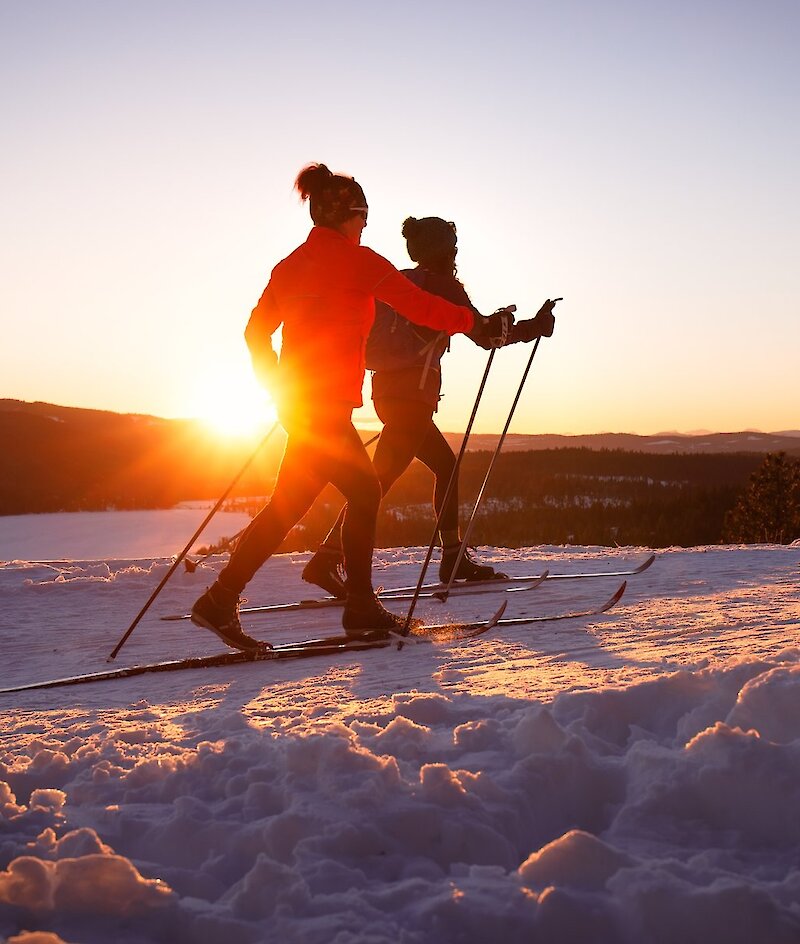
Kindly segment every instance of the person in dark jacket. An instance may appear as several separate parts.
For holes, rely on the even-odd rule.
[[[272,393],[288,437],[272,498],[246,529],[214,584],[196,601],[192,609],[192,622],[210,630],[235,649],[252,650],[269,646],[244,633],[239,618],[240,596],[245,586],[307,511],[327,483],[333,483],[347,500],[348,510],[341,527],[341,548],[347,572],[343,626],[348,634],[399,629],[405,620],[386,610],[376,598],[372,585],[371,570],[376,516],[382,492],[377,474],[351,421],[352,408],[360,405],[365,366],[365,345],[374,317],[376,299],[384,301],[414,323],[447,334],[474,330],[499,343],[508,329],[509,318],[480,318],[469,306],[455,304],[419,288],[378,254],[359,244],[369,211],[363,190],[354,179],[331,172],[324,164],[311,164],[300,172],[295,185],[303,200],[308,200],[314,225],[306,241],[273,269],[269,282],[249,320],[245,334],[257,377]],[[280,325],[284,325],[280,358],[273,349],[272,336]]]
[[[375,322],[367,344],[367,366],[375,369],[372,378],[372,397],[376,411],[384,426],[372,461],[384,495],[416,456],[433,472],[435,479],[433,506],[440,524],[439,538],[443,551],[438,575],[443,582],[450,581],[460,547],[457,479],[447,493],[455,464],[455,455],[433,420],[441,393],[441,358],[449,348],[449,336],[433,328],[417,326],[379,303]],[[457,236],[455,224],[437,217],[409,218],[404,221],[402,230],[410,258],[419,265],[403,273],[419,287],[457,305],[467,307],[478,315],[456,273]],[[345,580],[346,567],[342,550],[342,523],[346,512],[344,508],[336,523],[304,569],[303,579],[342,599],[346,595]],[[511,325],[504,344],[524,342],[553,335],[555,320],[552,312],[556,301],[547,300],[534,318]],[[467,550],[459,562],[455,579],[473,581],[506,577],[488,565],[480,563]],[[483,331],[466,332],[478,346],[491,347]]]

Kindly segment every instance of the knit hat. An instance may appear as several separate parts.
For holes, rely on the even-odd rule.
[[[408,253],[412,260],[423,265],[428,261],[452,257],[456,248],[457,236],[455,224],[436,217],[427,217],[419,219],[410,217],[405,220],[402,229],[402,235],[406,238]]]

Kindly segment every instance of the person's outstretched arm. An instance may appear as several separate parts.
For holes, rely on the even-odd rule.
[[[469,307],[454,304],[438,296],[419,288],[383,257],[366,247],[361,247],[363,272],[362,279],[364,290],[389,305],[401,315],[414,323],[445,332],[450,335],[471,332],[476,322],[476,313]]]

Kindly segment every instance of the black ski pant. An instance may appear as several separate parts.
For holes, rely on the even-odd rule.
[[[219,583],[239,594],[262,565],[278,548],[291,529],[303,518],[325,486],[331,482],[348,501],[341,528],[341,539],[347,573],[347,590],[355,594],[370,593],[372,589],[371,571],[376,519],[381,496],[381,488],[374,468],[351,419],[350,408],[305,418],[299,423],[285,423],[289,435],[271,499],[253,520],[237,543],[228,563],[219,576]]]
[[[440,520],[440,531],[458,531],[458,481],[454,481],[448,498],[447,491],[455,465],[455,455],[443,435],[433,421],[433,407],[425,402],[395,398],[374,400],[376,412],[384,425],[373,459],[373,465],[384,496],[416,457],[432,471],[435,478],[433,502],[436,513]],[[323,543],[329,547],[343,547],[344,535],[342,525],[349,513],[346,505]]]

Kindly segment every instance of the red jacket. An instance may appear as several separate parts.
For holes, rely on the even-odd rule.
[[[271,278],[250,318],[245,334],[257,375],[263,381],[276,382],[282,403],[340,402],[360,406],[365,367],[365,343],[373,322],[375,298],[384,301],[410,321],[454,334],[472,330],[474,318],[472,309],[458,306],[419,289],[384,258],[368,248],[353,243],[333,229],[315,226],[304,243],[273,269]],[[283,323],[282,349],[279,363],[270,338]]]

